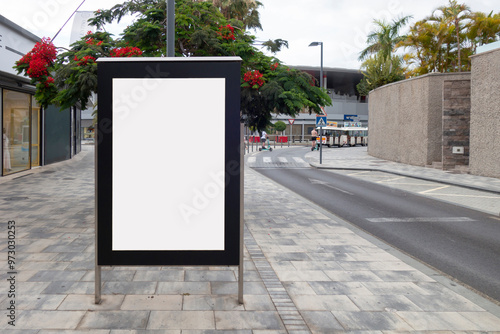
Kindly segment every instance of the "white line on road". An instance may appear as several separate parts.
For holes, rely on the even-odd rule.
[[[402,179],[406,178],[407,177],[397,177],[395,178],[384,180],[377,181],[376,183],[389,182]]]
[[[439,190],[444,189],[450,187],[449,185],[445,185],[445,186],[438,187],[436,188],[430,189],[423,191],[419,192],[419,194],[423,194]]]
[[[325,186],[341,192],[346,194],[354,196],[354,194],[342,189],[336,187],[326,182],[320,180],[314,179],[309,178],[309,181],[313,184],[318,184],[323,185]]]
[[[490,196],[474,195],[470,195],[452,194],[448,194],[434,193],[429,195],[434,196],[441,196],[460,197],[465,197],[480,198],[499,199],[500,199],[500,196]]]
[[[457,222],[476,221],[468,217],[411,217],[409,218],[365,218],[369,221],[375,223],[396,222],[396,223],[400,222],[404,223],[421,222]]]
[[[271,157],[263,157],[263,162],[266,163],[271,163],[272,161]]]
[[[287,163],[288,161],[286,157],[278,157],[278,160],[283,163]]]

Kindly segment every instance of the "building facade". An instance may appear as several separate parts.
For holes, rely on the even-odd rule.
[[[69,159],[80,151],[80,112],[75,108],[61,111],[57,108],[52,106],[46,109],[42,109],[34,98],[35,88],[26,77],[17,74],[13,67],[16,61],[32,49],[36,42],[40,41],[41,39],[8,19],[0,15],[0,121],[2,125],[2,142],[0,150],[2,164],[1,172],[2,176],[8,175],[58,161]]]
[[[332,100],[332,106],[326,106],[327,120],[331,122],[361,122],[363,126],[368,126],[368,104],[366,99],[358,95],[356,87],[363,77],[363,75],[359,70],[323,67],[323,86]],[[287,128],[284,132],[285,135],[292,136],[294,141],[301,140],[306,140],[310,138],[310,133],[315,126],[316,114],[304,111],[293,119],[291,117],[278,114],[274,116],[272,122],[281,121],[287,123]],[[318,83],[320,82],[320,67],[298,66],[290,66],[296,69],[306,72],[315,77]]]

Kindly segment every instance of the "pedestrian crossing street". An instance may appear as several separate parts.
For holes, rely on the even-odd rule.
[[[246,159],[246,163],[248,167],[255,168],[307,168],[311,166],[306,162],[303,158],[299,157],[272,157],[259,155],[257,156],[251,156]]]

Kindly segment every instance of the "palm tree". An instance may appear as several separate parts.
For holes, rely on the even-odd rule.
[[[245,28],[258,29],[262,30],[258,8],[262,6],[262,2],[255,0],[211,0],[214,6],[218,8],[223,15],[228,19],[236,19],[243,22],[245,26]],[[209,0],[203,0],[206,1],[211,1]]]
[[[500,13],[494,14],[491,12],[487,15],[481,12],[474,12],[471,16],[471,20],[468,26],[467,38],[471,41],[472,45],[472,52],[475,52],[477,47],[478,46],[490,43],[496,41],[500,32]]]
[[[456,0],[449,0],[448,6],[441,6],[436,9],[433,13],[429,20],[434,21],[441,22],[445,28],[452,28],[454,29],[457,47],[458,68],[458,72],[461,72],[462,68],[461,61],[462,56],[461,51],[461,41],[460,34],[466,25],[462,24],[464,20],[470,19],[470,15],[471,11],[467,5],[463,4],[458,4]],[[436,12],[440,12],[439,15],[435,16]]]
[[[367,38],[367,42],[368,46],[363,50],[360,53],[358,60],[362,61],[371,55],[380,53],[384,59],[391,57],[393,50],[398,43],[404,40],[406,36],[400,36],[399,33],[400,30],[413,16],[405,16],[398,19],[394,19],[390,24],[384,20],[373,20],[376,26],[376,30],[370,32]]]

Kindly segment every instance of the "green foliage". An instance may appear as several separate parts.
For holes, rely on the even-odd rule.
[[[401,67],[402,59],[397,56],[392,56],[391,58],[384,59],[383,55],[376,55],[368,59],[363,64],[365,71],[363,71],[364,77],[357,86],[358,92],[363,96],[367,96],[370,91],[378,87],[401,80],[405,78],[403,68]]]
[[[406,39],[398,43],[397,47],[404,47],[410,51],[403,56],[408,66],[407,76],[415,76],[433,72],[451,72],[470,71],[471,61],[469,57],[474,54],[478,46],[496,41],[500,33],[500,13],[487,15],[480,12],[472,12],[467,5],[459,3],[455,0],[449,0],[448,5],[438,7],[430,16],[423,20],[417,22],[411,27]]]
[[[282,66],[276,58],[266,56],[253,45],[256,39],[245,30],[249,27],[259,28],[257,8],[262,5],[257,1],[243,0],[214,0],[215,6],[210,1],[176,0],[176,35],[175,50],[176,56],[186,57],[195,56],[238,56],[242,58],[241,75],[241,111],[244,119],[248,126],[260,131],[271,124],[272,112],[293,116],[303,110],[317,113],[321,112],[320,106],[331,105],[331,101],[325,91],[315,86],[313,78],[308,74]],[[113,56],[144,56],[157,57],[166,55],[166,0],[130,0],[114,6],[108,10],[98,10],[90,22],[98,28],[98,32],[86,36],[72,45],[70,50],[59,55],[53,69],[55,73],[55,83],[60,92],[41,90],[36,94],[52,94],[52,102],[64,108],[77,104],[84,110],[87,106],[90,96],[97,91],[97,58]],[[130,14],[135,17],[135,21],[124,30],[119,38],[113,39],[110,34],[103,31],[106,24],[117,21]],[[273,42],[272,47],[280,48],[287,45],[286,41],[278,39]]]
[[[281,132],[285,130],[287,126],[283,121],[279,121],[275,122],[273,126],[276,131]]]

